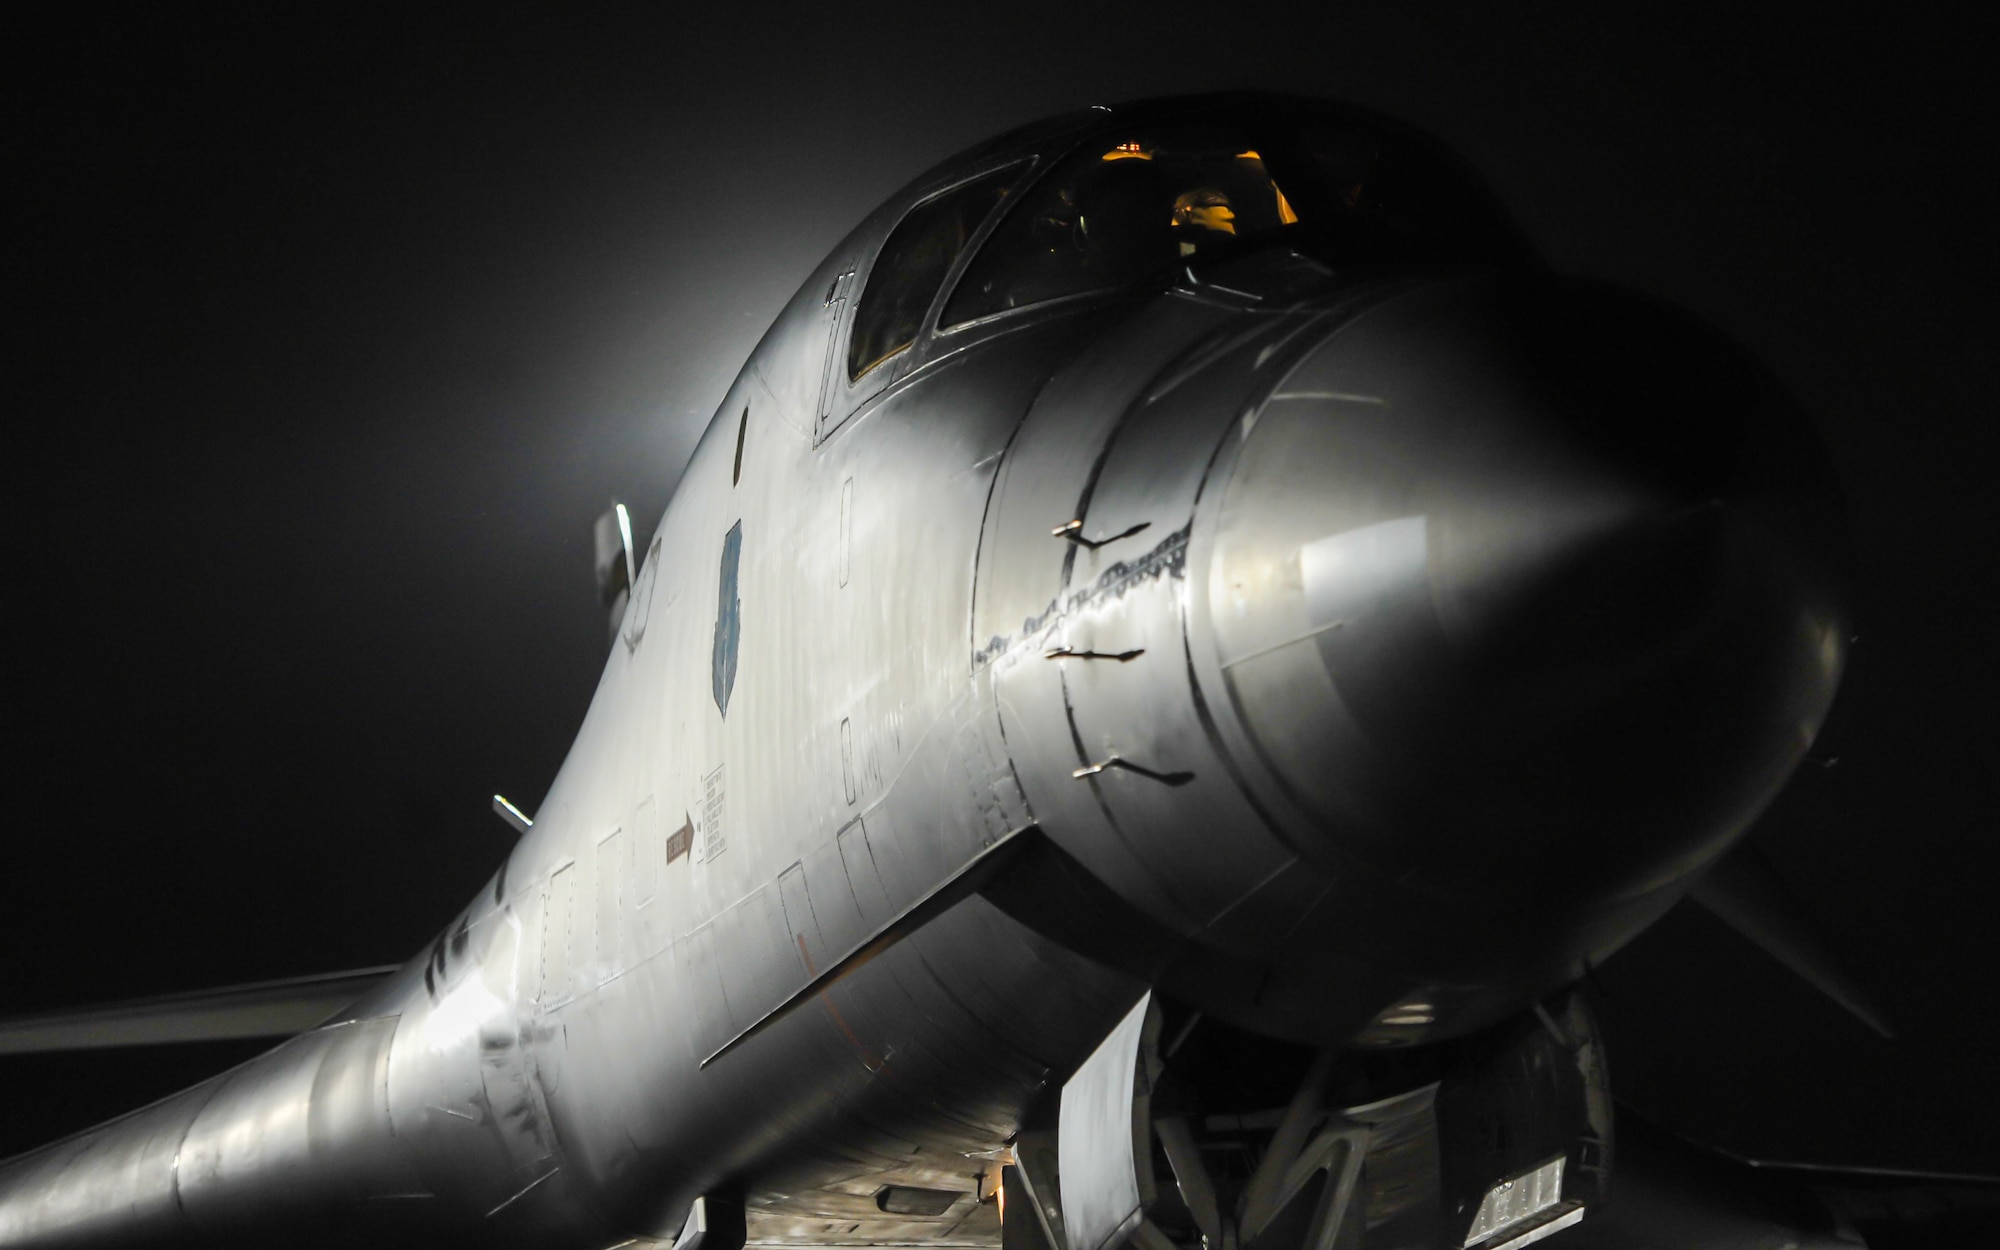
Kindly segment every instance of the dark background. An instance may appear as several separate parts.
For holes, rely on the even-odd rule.
[[[1614,1082],[1622,1097],[1672,1126],[1749,1153],[1841,1163],[2000,1170],[1994,818],[1994,464],[1996,179],[1988,44],[1938,14],[1871,21],[1805,6],[1350,7],[845,5],[651,17],[223,14],[90,17],[8,29],[6,492],[5,824],[0,843],[0,1014],[397,960],[418,948],[495,867],[510,838],[485,805],[494,789],[536,806],[588,702],[604,652],[588,526],[615,496],[650,530],[715,403],[770,319],[823,252],[895,186],[962,146],[1039,115],[1132,96],[1252,86],[1347,97],[1433,130],[1482,169],[1558,269],[1628,284],[1690,307],[1754,348],[1819,418],[1853,506],[1867,613],[1838,765],[1787,794],[1759,838],[1903,1033],[1881,1042],[1702,913],[1678,912],[1604,969]],[[257,1042],[0,1061],[0,1156],[164,1093],[262,1048]]]

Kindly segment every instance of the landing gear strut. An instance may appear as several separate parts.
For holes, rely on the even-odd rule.
[[[1172,1007],[1147,994],[1063,1086],[1055,1125],[1022,1132],[1005,1179],[1004,1250],[1381,1250],[1428,1245],[1456,1250],[1515,1250],[1578,1221],[1603,1195],[1610,1164],[1610,1103],[1601,1046],[1587,1007],[1572,993],[1471,1039],[1400,1052],[1292,1048],[1187,1016],[1163,1059],[1159,1040]],[[1178,1050],[1198,1023],[1200,1045]]]

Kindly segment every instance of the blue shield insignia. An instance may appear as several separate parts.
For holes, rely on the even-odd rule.
[[[712,691],[718,709],[725,718],[736,672],[740,629],[740,600],[738,596],[738,573],[742,538],[740,520],[726,533],[720,563],[718,602],[712,654]]]

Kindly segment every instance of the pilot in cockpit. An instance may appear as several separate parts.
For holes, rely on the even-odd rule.
[[[1195,255],[1204,244],[1214,242],[1218,236],[1233,238],[1236,234],[1236,213],[1227,194],[1215,187],[1202,186],[1181,194],[1174,199],[1171,220],[1180,255],[1184,257]]]

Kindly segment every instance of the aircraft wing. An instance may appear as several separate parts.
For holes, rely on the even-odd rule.
[[[398,969],[394,964],[345,971],[281,979],[52,1011],[0,1019],[0,1055],[59,1052],[176,1042],[195,1042],[289,1036],[324,1022]]]
[[[1618,1113],[1617,1172],[1605,1203],[1556,1245],[1575,1250],[1850,1250],[1860,1247],[1919,1248],[1985,1245],[2000,1217],[2000,1176],[1820,1166],[1743,1159],[1688,1141],[1621,1105]]]

